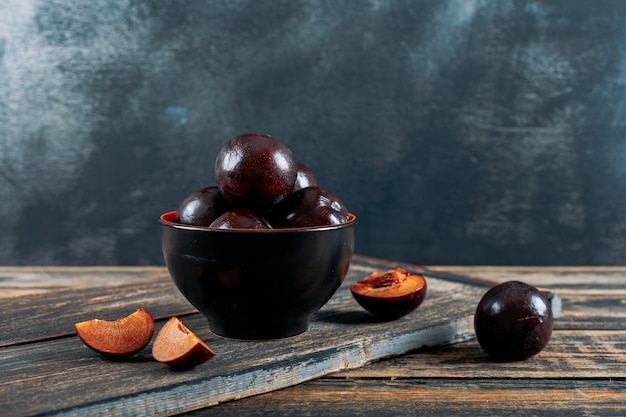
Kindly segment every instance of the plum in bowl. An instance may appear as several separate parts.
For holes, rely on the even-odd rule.
[[[342,283],[346,275],[353,255],[357,220],[353,214],[349,214],[348,221],[340,224],[311,227],[264,229],[220,229],[177,223],[175,210],[160,215],[162,251],[169,273],[183,296],[207,318],[212,332],[223,337],[248,340],[268,340],[293,336],[305,332],[308,328],[311,316],[329,300]]]

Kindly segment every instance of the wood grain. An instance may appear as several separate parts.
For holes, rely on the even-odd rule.
[[[435,349],[422,349],[391,360],[383,360],[373,363],[366,367],[342,372],[335,376],[350,378],[420,378],[426,374],[431,378],[466,378],[469,374],[473,378],[527,378],[570,379],[603,378],[620,379],[626,377],[626,327],[622,330],[613,332],[580,330],[576,331],[558,331],[554,333],[548,346],[539,354],[524,361],[508,362],[497,362],[492,360],[483,352],[475,339],[459,345],[446,346]]]
[[[159,274],[155,277],[147,276],[128,284],[87,287],[74,290],[60,290],[8,298],[2,301],[4,310],[3,315],[6,331],[0,334],[0,347],[18,343],[26,343],[48,338],[56,338],[75,334],[74,323],[95,318],[111,320],[126,316],[140,307],[146,308],[156,319],[192,313],[198,311],[186,301],[178,291],[170,278]],[[37,327],[31,324],[37,322]]]
[[[115,267],[111,266],[101,267],[94,266],[88,267],[61,267],[57,266],[37,267],[10,267],[2,266],[0,270],[0,298],[13,297],[23,295],[38,294],[57,290],[70,289],[89,288],[138,282],[158,276],[169,277],[166,267],[153,266],[129,267]]]
[[[520,416],[525,417],[548,416],[623,416],[626,393],[626,382],[605,379],[601,380],[564,380],[528,379],[512,381],[497,379],[453,379],[445,380],[424,378],[387,380],[369,379],[331,379],[324,378],[287,389],[269,393],[262,396],[225,404],[191,413],[189,417],[209,416],[213,417],[238,415],[272,417],[291,415],[328,417],[361,416],[375,416],[379,417],[413,415],[420,416]],[[297,413],[291,413],[287,410],[302,410]]]
[[[351,415],[360,416],[386,416],[409,415],[432,416],[452,415],[457,416],[587,416],[613,416],[624,415],[626,392],[626,329],[619,332],[595,331],[556,331],[548,347],[537,356],[521,362],[501,363],[490,360],[474,340],[435,349],[423,349],[397,357],[378,361],[361,368],[344,371],[258,397],[223,404],[188,414],[190,417],[239,415],[266,416],[301,415],[286,413],[282,410],[309,410],[309,414],[324,417]]]
[[[458,342],[472,337],[471,322],[473,307],[484,291],[483,287],[430,278],[427,299],[417,311],[402,319],[391,322],[379,322],[357,305],[349,292],[348,285],[374,270],[391,268],[395,264],[356,259],[344,284],[331,300],[315,317],[308,332],[292,338],[265,342],[241,342],[217,337],[211,333],[203,316],[192,313],[173,285],[162,277],[150,278],[138,283],[59,291],[2,299],[3,311],[9,312],[9,321],[14,321],[3,340],[3,354],[0,360],[0,407],[10,415],[28,415],[46,412],[72,413],[94,415],[106,412],[107,415],[177,413],[283,388],[341,370],[362,366],[370,362],[423,347]],[[185,314],[184,323],[210,345],[218,355],[210,361],[188,372],[175,372],[150,358],[150,347],[126,362],[105,360],[85,347],[72,331],[72,324],[89,316],[120,317],[140,306],[159,311],[156,317]]]
[[[1,416],[48,415],[167,415],[184,412],[191,417],[237,415],[260,416],[395,416],[399,415],[514,416],[626,416],[626,278],[626,268],[460,267],[432,267],[428,268],[477,278],[477,286],[468,291],[465,281],[428,280],[432,292],[418,312],[395,323],[378,323],[356,306],[348,293],[340,291],[316,316],[308,333],[294,338],[269,342],[235,342],[212,335],[203,316],[195,312],[176,291],[163,268],[0,268],[5,284],[26,280],[34,293],[0,299],[4,330],[0,335],[0,411]],[[556,291],[563,298],[563,316],[557,320],[550,344],[540,354],[523,362],[495,363],[480,348],[471,331],[472,305],[492,281],[521,280]],[[116,318],[143,301],[150,303],[157,313],[157,331],[168,315],[180,310],[183,322],[217,350],[218,355],[204,365],[185,371],[174,371],[152,360],[149,348],[125,361],[105,360],[81,344],[69,324],[74,320],[96,314]],[[455,343],[432,347],[419,347],[425,342],[418,324],[422,321],[442,325],[441,311],[462,316],[455,331],[430,335],[437,338],[445,336]],[[354,280],[378,268],[407,265],[357,256],[347,280]],[[406,352],[390,356],[390,350]],[[274,360],[268,369],[267,356]]]

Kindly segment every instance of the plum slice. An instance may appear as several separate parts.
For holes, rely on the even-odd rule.
[[[388,320],[397,319],[410,313],[419,307],[425,298],[427,290],[426,279],[421,275],[413,274],[402,268],[398,268],[381,273],[374,272],[356,283],[350,285],[351,292],[356,301],[365,309],[377,317]]]
[[[87,347],[101,354],[114,357],[120,357],[133,354],[144,348],[150,341],[154,332],[154,321],[152,315],[142,308],[125,317],[113,321],[109,321],[100,319],[93,319],[77,323],[75,323],[75,328],[79,337]]]
[[[152,349],[152,355],[157,361],[178,367],[190,367],[195,366],[207,361],[215,355],[214,351],[176,317],[171,317],[164,325],[156,336]]]

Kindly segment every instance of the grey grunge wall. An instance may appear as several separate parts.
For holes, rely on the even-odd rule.
[[[193,190],[214,183],[213,160],[222,143],[240,133],[254,131],[276,135],[314,170],[323,186],[338,194],[359,219],[356,253],[420,264],[524,264],[538,265],[625,264],[626,255],[626,2],[614,0],[467,0],[415,1],[349,0],[130,1],[3,0],[0,9],[0,265],[131,265],[162,264],[157,218]]]

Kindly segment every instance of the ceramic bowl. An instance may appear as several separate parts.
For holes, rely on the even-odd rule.
[[[311,317],[329,300],[343,282],[353,256],[357,219],[352,213],[348,222],[337,225],[304,228],[255,230],[237,229],[216,229],[186,225],[175,222],[175,211],[160,215],[162,249],[166,265],[173,280],[184,297],[207,318],[213,333],[229,338],[255,340],[275,339],[297,335],[307,331]]]

